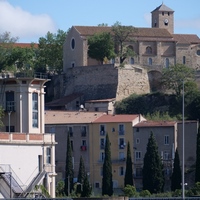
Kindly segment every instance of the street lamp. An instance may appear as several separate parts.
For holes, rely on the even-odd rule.
[[[185,198],[185,178],[184,174],[185,168],[184,170],[185,166],[184,168],[185,162],[184,164],[185,158],[185,140],[184,136],[185,138],[184,127],[185,129],[184,124],[184,79],[182,83],[183,85],[182,84],[183,88],[182,101],[182,135],[183,133],[182,138],[182,143],[183,141],[182,148],[182,199],[184,200]]]

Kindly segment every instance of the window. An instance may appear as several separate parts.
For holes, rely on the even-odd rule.
[[[164,16],[164,12],[162,12],[163,17]]]
[[[186,64],[186,58],[187,57],[183,56],[183,64]]]
[[[119,147],[120,149],[124,149],[125,147],[125,145],[124,138],[119,138]]]
[[[73,140],[70,141],[71,147],[72,152],[73,150]]]
[[[164,138],[164,143],[165,145],[169,145],[169,135],[165,135]]]
[[[100,149],[104,149],[105,147],[105,140],[106,139],[102,138],[100,140]]]
[[[11,127],[7,126],[6,127],[6,132],[15,132],[15,127],[13,126],[9,126]],[[9,129],[10,129],[10,130],[9,131]]]
[[[141,160],[141,153],[142,155],[141,151],[136,151],[135,154],[135,159],[137,160]]]
[[[165,151],[163,155],[163,160],[169,160],[170,159],[169,152]]]
[[[71,49],[74,50],[75,48],[75,39],[73,37],[71,40]]]
[[[168,68],[169,68],[169,59],[167,57],[165,60],[165,67]]]
[[[148,58],[148,65],[152,65],[152,58]]]
[[[11,111],[15,111],[15,107],[14,96],[14,92],[12,91],[7,91],[6,94],[6,110],[7,112]]]
[[[82,140],[81,145],[81,149],[82,151],[86,151],[87,149],[86,140]]]
[[[99,110],[98,106],[97,108],[96,106],[94,110],[96,111],[94,112],[96,112],[100,111]]]
[[[136,144],[139,144],[140,143],[140,139],[138,138],[136,138]]]
[[[73,129],[70,125],[68,128],[68,134],[71,136],[69,137],[73,137]]]
[[[55,133],[55,127],[50,127],[49,133],[50,132],[51,133]]]
[[[124,152],[119,152],[119,159],[124,161],[125,160],[125,156]]]
[[[100,161],[104,161],[105,155],[104,151],[103,153],[102,151],[100,154]]]
[[[103,176],[103,167],[101,167],[100,170],[100,176]]]
[[[82,137],[86,137],[86,126],[82,126],[81,129],[81,135]]]
[[[105,135],[105,125],[100,125],[100,135]]]
[[[197,55],[200,56],[200,50],[197,50]]]
[[[124,129],[124,124],[119,124],[119,135],[124,135],[124,131],[125,127]]]
[[[120,176],[124,176],[124,167],[123,166],[119,168],[119,174]]]
[[[136,168],[136,177],[139,177],[137,178],[142,177],[142,168]]]
[[[74,68],[75,66],[75,62],[71,62],[71,67]]]
[[[52,148],[48,147],[46,149],[46,162],[47,164],[51,164],[51,149]]]
[[[95,183],[95,188],[100,188],[100,183],[98,182]]]
[[[132,64],[133,66],[134,62],[134,58],[130,58],[130,64]]]
[[[155,19],[154,23],[154,27],[158,26],[157,25],[157,20]]]
[[[146,53],[148,54],[152,54],[152,49],[149,45],[147,48],[146,46]]]
[[[137,126],[136,131],[137,132],[139,132],[139,128]]]
[[[38,128],[38,93],[32,93],[32,127]]]

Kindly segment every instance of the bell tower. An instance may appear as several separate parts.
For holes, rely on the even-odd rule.
[[[161,5],[151,12],[152,16],[152,28],[163,28],[167,29],[172,35],[174,32],[174,11],[162,3]]]

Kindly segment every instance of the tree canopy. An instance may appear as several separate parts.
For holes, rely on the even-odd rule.
[[[116,22],[112,27],[112,32],[114,36],[114,40],[115,46],[116,56],[120,58],[120,64],[122,64],[126,58],[130,56],[134,56],[135,55],[134,51],[131,46],[127,46],[126,42],[134,42],[134,41],[132,38],[133,33],[137,30],[132,26],[122,26],[120,22]]]
[[[46,68],[50,71],[55,71],[53,72],[59,73],[62,71],[63,65],[63,46],[66,36],[67,33],[62,30],[58,29],[57,34],[55,34],[48,32],[47,33],[45,37],[40,37],[39,39],[39,43],[38,47],[39,49],[38,53],[37,58],[36,68],[42,68],[42,69]]]
[[[105,59],[109,59],[108,60],[115,57],[114,50],[114,45],[111,34],[107,32],[103,32],[103,33],[94,34],[94,35],[89,37],[88,40],[88,46],[89,44],[88,51],[88,55],[92,58],[97,60],[101,62],[102,65]]]
[[[191,87],[189,87],[189,85],[194,83],[195,73],[194,75],[194,70],[185,65],[181,64],[177,64],[173,66],[169,66],[169,68],[164,68],[162,74],[162,83],[165,89],[166,88],[168,90],[172,90],[178,96],[180,96],[183,88],[183,81],[186,86],[185,89],[186,89],[185,92],[187,92],[187,84],[189,89],[191,89]],[[193,83],[190,83],[191,82]]]

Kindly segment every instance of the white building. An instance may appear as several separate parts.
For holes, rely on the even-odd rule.
[[[29,195],[48,195],[46,194],[41,194],[41,189],[35,191],[35,185],[43,185],[38,188],[45,187],[49,195],[53,198],[55,197],[55,148],[56,142],[53,134],[48,134],[44,132],[44,85],[48,80],[45,76],[39,75],[30,76],[20,73],[14,75],[10,74],[8,75],[0,74],[0,103],[4,110],[4,116],[2,120],[4,124],[1,128],[0,137],[0,190],[1,196],[5,198],[26,197]]]

